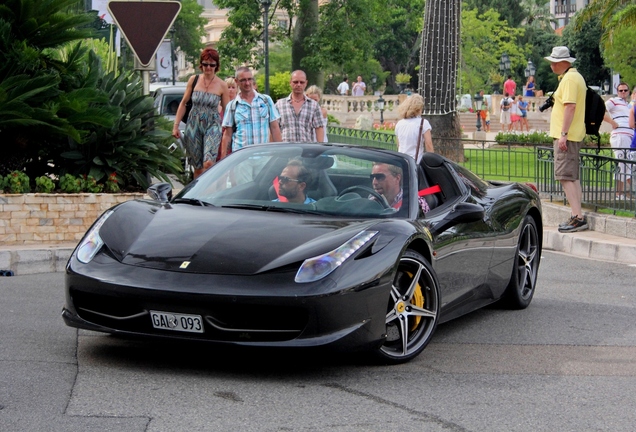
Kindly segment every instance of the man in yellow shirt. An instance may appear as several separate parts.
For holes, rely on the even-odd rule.
[[[585,111],[586,84],[584,78],[572,65],[576,59],[571,56],[568,47],[554,47],[550,56],[545,57],[551,64],[551,70],[559,76],[559,86],[553,95],[554,103],[551,114],[550,129],[550,135],[554,140],[554,161],[555,178],[560,181],[571,208],[571,218],[559,226],[559,232],[575,232],[588,229],[587,219],[583,214],[581,205],[582,197],[582,191],[579,176],[579,152],[586,134],[584,121]]]

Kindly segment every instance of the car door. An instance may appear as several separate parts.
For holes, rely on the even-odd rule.
[[[433,264],[441,284],[442,294],[442,308],[446,318],[462,314],[462,310],[477,302],[485,302],[493,296],[485,284],[492,257],[494,234],[484,211],[486,197],[482,190],[483,184],[474,182],[472,177],[466,176],[453,165],[446,164],[426,174],[430,187],[436,184],[441,185],[440,204],[425,215],[422,221],[432,233],[434,252]],[[462,211],[466,211],[466,219],[459,216]]]

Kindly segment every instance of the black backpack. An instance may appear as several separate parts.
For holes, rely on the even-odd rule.
[[[510,108],[510,99],[507,97],[506,96],[503,100],[503,104],[502,109],[504,111],[508,111]]]
[[[585,102],[585,120],[586,134],[596,138],[598,150],[600,150],[600,137],[599,130],[603,121],[606,111],[605,103],[601,96],[594,90],[587,86]]]

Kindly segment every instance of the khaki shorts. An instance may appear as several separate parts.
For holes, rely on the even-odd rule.
[[[558,180],[574,181],[579,179],[580,165],[580,160],[579,153],[583,143],[581,142],[567,141],[567,150],[564,152],[559,149],[557,139],[555,139],[553,144],[554,154],[554,167],[555,179]]]

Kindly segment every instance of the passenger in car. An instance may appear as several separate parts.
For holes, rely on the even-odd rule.
[[[274,188],[279,197],[273,201],[284,201],[292,203],[309,204],[315,202],[315,200],[307,196],[305,191],[311,177],[310,171],[305,167],[301,161],[292,159],[282,171],[278,178],[274,180]]]
[[[373,188],[376,192],[383,196],[389,206],[397,210],[401,208],[403,200],[403,190],[402,186],[403,170],[398,166],[377,162],[373,164],[372,172],[370,176]],[[423,199],[417,199],[424,213],[428,212],[430,209],[426,201]],[[369,199],[374,200],[378,199],[370,194]]]

